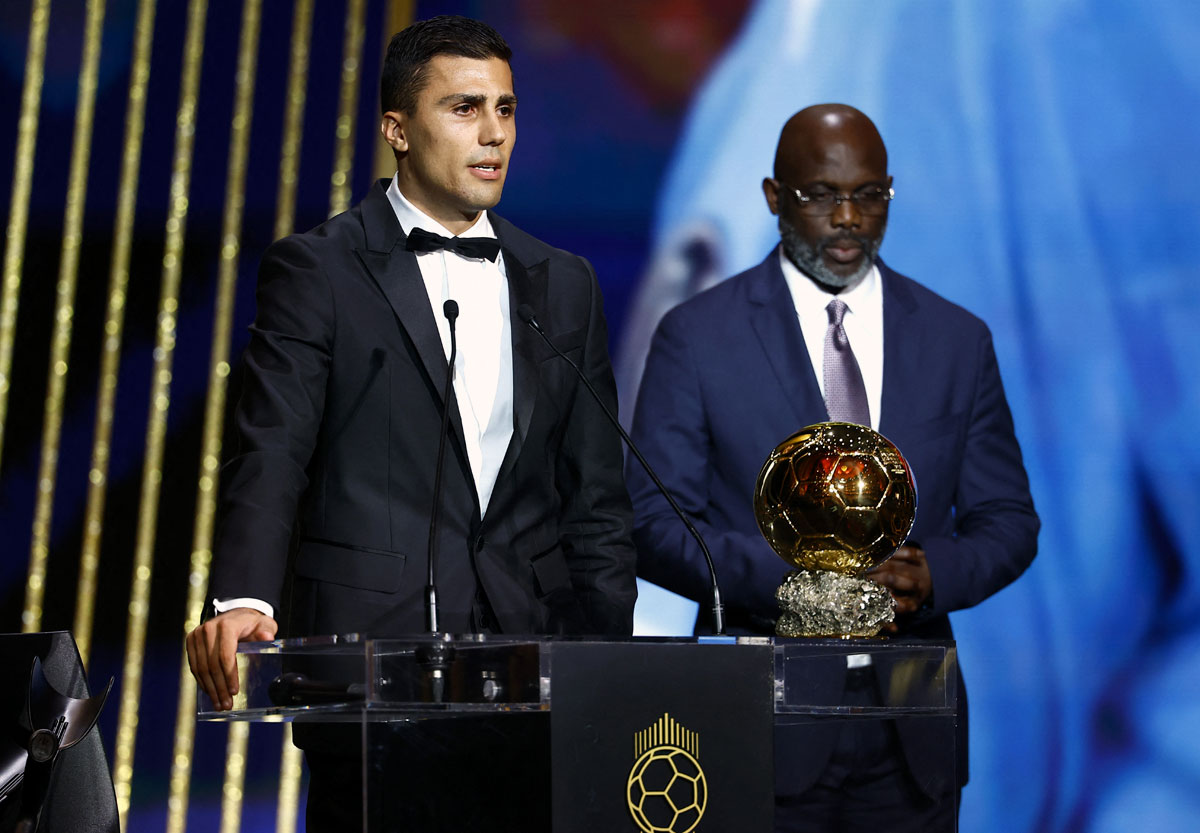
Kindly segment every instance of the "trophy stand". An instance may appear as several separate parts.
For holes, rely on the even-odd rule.
[[[775,594],[782,611],[775,628],[779,636],[808,637],[868,638],[877,635],[883,626],[895,620],[894,603],[888,591],[874,582],[856,575],[847,575],[828,570],[798,569],[789,572]]]

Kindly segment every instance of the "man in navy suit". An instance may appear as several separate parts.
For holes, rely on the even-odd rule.
[[[1039,527],[988,328],[979,318],[890,269],[877,257],[893,192],[885,145],[871,120],[854,108],[830,103],[801,110],[784,125],[772,177],[762,181],[768,208],[779,217],[781,243],[762,263],[682,304],[664,317],[655,334],[641,384],[633,431],[635,440],[705,536],[717,566],[731,632],[771,634],[778,609],[774,594],[787,568],[759,533],[752,509],[753,487],[764,460],[777,443],[807,425],[836,417],[868,424],[893,441],[909,461],[918,486],[917,518],[908,544],[868,576],[889,589],[896,601],[895,633],[904,638],[951,639],[948,612],[976,605],[1018,577],[1034,558]],[[958,794],[934,761],[936,740],[880,721],[819,738],[802,750],[777,737],[777,830],[953,830]],[[701,552],[638,467],[628,466],[627,478],[634,504],[640,576],[694,599],[707,598],[709,577]],[[960,687],[957,787],[966,782],[966,700]],[[847,692],[864,678],[871,687],[871,668],[843,670]]]

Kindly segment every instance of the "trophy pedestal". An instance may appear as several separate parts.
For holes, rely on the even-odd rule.
[[[776,627],[776,635],[790,637],[867,638],[876,636],[884,625],[894,620],[894,604],[887,589],[861,576],[848,575],[828,570],[799,570],[790,571],[776,593],[782,612]]]

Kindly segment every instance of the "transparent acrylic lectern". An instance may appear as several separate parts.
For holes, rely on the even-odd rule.
[[[547,637],[445,636],[375,639],[352,635],[245,644],[238,655],[242,686],[232,712],[215,712],[202,694],[199,720],[291,721],[298,746],[335,754],[361,767],[363,831],[552,831],[559,833],[772,831],[776,786],[784,793],[820,776],[842,728],[854,721],[887,721],[919,789],[940,800],[956,801],[957,654],[953,642],[779,639],[759,637],[640,638],[619,642]]]

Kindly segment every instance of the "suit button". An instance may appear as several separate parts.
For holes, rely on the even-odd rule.
[[[475,540],[474,547],[474,551],[478,553],[483,550],[486,545],[486,540],[481,537]]]

